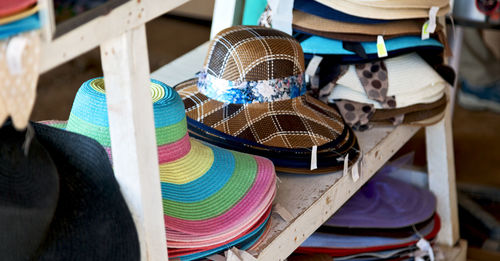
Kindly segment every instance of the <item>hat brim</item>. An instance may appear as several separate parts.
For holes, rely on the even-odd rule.
[[[388,177],[375,177],[375,179],[369,182],[365,188],[364,192],[358,193],[329,219],[324,225],[332,227],[381,228],[396,228],[407,227],[424,221],[430,218],[434,213],[436,209],[436,200],[434,196],[430,191],[422,189],[401,181]]]
[[[25,9],[34,4],[36,4],[37,0],[10,0],[12,1],[7,1],[3,2],[0,6],[0,17],[2,17],[17,13],[22,10]]]
[[[267,205],[271,205],[275,192],[275,181],[271,182],[274,175],[274,169],[272,163],[266,159],[237,152],[233,152],[209,145],[190,139],[191,149],[185,156],[172,162],[160,165],[160,173],[165,221],[169,237],[172,241],[193,240],[193,233],[201,241],[203,235],[215,238],[214,234],[234,234],[235,225],[247,226],[252,224],[262,213]],[[67,125],[67,121],[44,121],[40,123],[64,129]],[[180,232],[178,236],[174,235],[176,230]],[[204,188],[201,192],[200,187]]]
[[[318,168],[314,170],[310,170],[310,162],[311,154],[309,150],[306,154],[284,154],[282,151],[278,152],[250,146],[240,143],[232,141],[234,139],[228,138],[228,134],[217,134],[201,131],[190,124],[190,136],[224,148],[239,151],[244,151],[247,153],[263,156],[271,160],[275,165],[277,171],[286,173],[303,174],[322,174],[337,171],[343,169],[343,161],[342,157],[349,153],[349,166],[356,162],[359,156],[359,146],[353,132],[350,128],[346,128],[348,134],[336,149],[334,153],[330,152],[320,153],[317,154],[317,164]]]
[[[59,172],[59,198],[53,220],[47,234],[46,241],[39,249],[39,256],[35,260],[88,260],[89,258],[97,260],[138,260],[140,256],[138,237],[132,216],[123,197],[106,154],[101,145],[91,138],[36,123],[32,123],[38,140],[50,154]],[[85,249],[85,255],[80,251]]]
[[[193,129],[192,122],[198,122],[206,127],[204,132],[213,133],[218,131],[240,139],[242,143],[250,145],[265,146],[264,150],[272,151],[268,154],[258,153],[259,149],[250,152],[266,157],[274,158],[272,154],[284,149],[290,152],[295,150],[301,153],[300,157],[310,163],[310,149],[318,143],[318,156],[323,151],[319,148],[325,148],[330,153],[330,157],[341,157],[352,148],[354,154],[358,155],[359,147],[355,148],[356,140],[355,136],[346,125],[338,112],[321,102],[307,95],[300,96],[296,98],[269,103],[233,104],[224,103],[209,98],[198,91],[197,84],[197,79],[192,79],[179,84],[175,87],[184,102],[190,131]],[[273,160],[278,170],[295,173],[324,173],[321,169],[312,172],[308,171],[309,165],[299,168],[295,166],[289,169],[278,161]],[[333,160],[331,168],[325,171],[339,170],[340,164]],[[228,149],[229,143],[221,142],[216,144]],[[350,140],[350,146],[343,146]],[[358,157],[350,154],[350,159]],[[344,149],[341,151],[334,151],[340,148]],[[238,147],[232,147],[230,149],[238,149]],[[204,140],[211,142],[210,138]]]
[[[276,193],[276,181],[274,177],[266,177],[266,172],[270,171],[272,167],[272,163],[268,160],[260,157],[255,157],[260,164],[261,168],[255,183],[242,199],[233,206],[227,211],[219,216],[204,220],[185,220],[165,215],[165,223],[167,227],[167,238],[172,241],[169,246],[181,248],[200,247],[209,246],[236,237],[238,233],[251,227],[256,221],[260,219],[267,208],[271,205]],[[262,191],[262,187],[267,187],[266,192]]]
[[[215,245],[209,247],[195,248],[184,249],[180,248],[170,248],[169,244],[169,257],[192,258],[200,258],[220,251],[231,247],[236,245],[240,249],[244,250],[252,245],[264,235],[265,231],[267,231],[269,227],[270,223],[269,221],[271,212],[271,207],[269,207],[261,218],[250,228],[241,233],[234,239],[225,241]]]
[[[425,18],[429,16],[429,9],[434,5],[423,5],[418,8],[409,8],[407,3],[397,4],[401,1],[385,1],[391,4],[389,5],[381,5],[382,1],[377,1],[377,6],[372,6],[358,2],[341,0],[315,0],[318,2],[329,7],[348,14],[369,18],[376,19],[389,19],[393,20],[400,19],[421,18]],[[442,7],[441,5],[436,16],[444,16],[451,9],[447,0]],[[413,4],[419,2],[414,0]]]
[[[391,21],[381,24],[361,24],[338,21],[327,19],[317,16],[296,10],[293,10],[293,20],[292,25],[311,30],[324,32],[352,34],[371,35],[375,36],[382,35],[386,38],[387,36],[396,35],[420,35],[425,20],[421,19],[412,19]]]
[[[0,25],[3,25],[14,21],[23,19],[29,16],[34,14],[39,10],[39,6],[38,5],[34,5],[29,7],[28,7],[16,13],[11,14],[6,16],[0,16]]]
[[[361,248],[359,247],[344,248],[328,247],[300,247],[296,249],[296,253],[324,253],[332,256],[333,257],[337,257],[362,253],[387,250],[409,246],[416,244],[420,238],[419,236],[416,236],[414,240],[408,242],[385,245],[370,246]],[[434,224],[432,229],[430,233],[424,236],[425,240],[430,240],[436,237],[441,227],[440,217],[435,213],[433,222]],[[372,243],[376,241],[372,241]]]

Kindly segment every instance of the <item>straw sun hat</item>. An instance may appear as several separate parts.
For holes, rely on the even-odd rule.
[[[264,27],[234,26],[219,32],[211,42],[203,70],[198,74],[198,78],[192,79],[179,84],[175,87],[184,101],[190,131],[200,138],[223,147],[252,153],[270,158],[278,170],[296,173],[317,173],[338,170],[342,168],[344,162],[337,159],[349,154],[350,165],[359,157],[359,149],[353,131],[345,125],[338,112],[306,94],[306,88],[304,80],[304,61],[302,49],[297,41],[290,36],[280,31]],[[313,146],[318,146],[318,169],[310,172],[311,150]]]
[[[29,129],[32,137],[24,131],[16,131],[11,122],[7,122],[0,130],[0,220],[0,260],[126,260],[135,261],[140,259],[139,243],[136,229],[130,212],[123,197],[106,154],[101,145],[87,137],[40,124],[32,123]]]
[[[164,215],[169,248],[209,248],[222,243],[229,243],[245,235],[257,223],[265,219],[276,192],[276,182],[274,168],[272,162],[264,158],[219,148],[190,138],[187,132],[186,118],[182,101],[178,94],[171,88],[156,80],[151,80],[151,87],[158,151]],[[103,78],[95,78],[84,83],[77,93],[68,121],[58,125],[69,131],[80,133],[95,139],[110,152],[110,142],[104,84]]]
[[[403,1],[397,0],[314,0],[329,7],[345,13],[357,16],[376,19],[398,19],[421,18],[425,18],[429,16],[429,9],[434,6],[439,7],[438,16],[446,15],[450,8],[448,0],[407,0]]]

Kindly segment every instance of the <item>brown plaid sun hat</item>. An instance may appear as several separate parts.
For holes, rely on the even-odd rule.
[[[274,161],[277,170],[298,173],[319,173],[337,170],[343,168],[343,159],[349,154],[349,163],[353,163],[359,156],[359,148],[354,133],[345,123],[338,112],[320,101],[306,94],[304,74],[304,57],[300,44],[292,37],[280,31],[270,28],[250,26],[234,26],[219,32],[210,43],[203,70],[198,73],[198,77],[181,83],[175,87],[184,102],[188,119],[188,126],[193,136],[219,146],[264,156]],[[310,170],[312,148],[317,146],[318,169]]]

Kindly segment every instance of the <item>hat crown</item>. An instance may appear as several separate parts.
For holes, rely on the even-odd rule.
[[[75,98],[66,129],[70,131],[76,132],[92,138],[96,140],[105,147],[111,147],[109,130],[109,126],[104,79],[100,77],[89,80],[82,84]],[[179,95],[171,88],[159,81],[152,79],[150,87],[153,104],[154,117],[157,141],[158,146],[177,141],[187,135],[187,126],[183,103]]]
[[[234,26],[221,31],[213,39],[210,44],[208,53],[205,61],[204,68],[207,73],[217,78],[229,81],[256,81],[269,80],[288,77],[302,74],[304,71],[304,57],[302,49],[299,43],[291,36],[281,31],[270,28],[251,26]]]

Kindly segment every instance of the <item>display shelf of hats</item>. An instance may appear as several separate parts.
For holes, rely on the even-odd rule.
[[[136,226],[142,260],[166,260],[168,254],[171,258],[190,259],[205,257],[234,246],[250,252],[229,251],[228,260],[232,254],[263,260],[285,259],[367,182],[386,161],[424,125],[438,123],[426,128],[431,189],[437,196],[437,211],[444,221],[437,241],[453,246],[458,239],[456,204],[450,122],[449,115],[442,116],[446,103],[443,97],[447,69],[441,69],[441,75],[430,68],[418,54],[405,54],[410,51],[443,52],[439,34],[424,41],[394,24],[394,38],[384,41],[389,59],[378,61],[377,46],[372,41],[377,38],[366,28],[352,36],[347,32],[334,32],[327,37],[307,36],[296,39],[280,31],[261,27],[233,27],[218,33],[210,44],[204,44],[151,75],[159,81],[149,79],[145,23],[187,1],[162,1],[158,0],[124,1],[116,0],[108,3],[84,22],[69,24],[63,33],[54,32],[50,9],[44,12],[46,38],[41,45],[41,65],[37,70],[44,72],[100,45],[104,76],[85,82],[78,93],[68,122],[45,122],[50,125],[80,134],[74,141],[90,136],[104,147],[96,155],[107,155],[112,159],[113,171]],[[217,1],[215,10],[232,9],[231,15],[237,15],[243,1]],[[362,44],[346,43],[329,38],[344,34],[355,37]],[[403,3],[398,14],[427,13],[429,8],[406,8]],[[306,63],[319,54],[324,57],[317,67],[306,70]],[[393,8],[375,7],[386,17],[394,14]],[[355,3],[350,0],[347,6],[331,6],[347,12]],[[312,94],[306,94],[306,76],[311,80]],[[230,24],[214,21],[214,26],[231,25],[237,21],[232,17]],[[372,29],[385,35],[389,27]],[[462,242],[459,248],[451,248],[453,252],[464,253]],[[35,134],[48,127],[35,125]],[[411,83],[410,90],[396,87]],[[66,133],[55,128],[48,129],[55,133]],[[319,1],[327,5],[339,1]],[[101,162],[110,170],[109,161]],[[364,66],[344,65],[355,62]],[[446,11],[445,5],[437,13]]]

